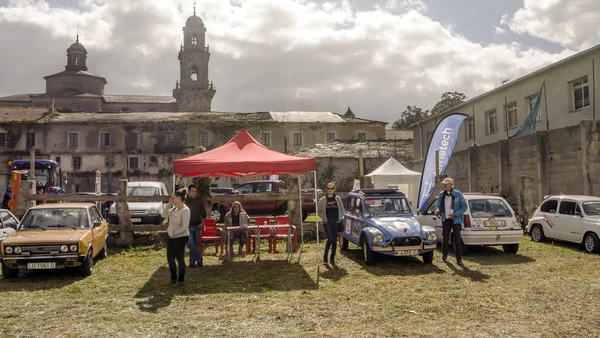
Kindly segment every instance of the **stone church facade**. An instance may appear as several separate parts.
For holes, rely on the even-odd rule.
[[[216,92],[208,77],[210,54],[205,38],[206,28],[201,18],[194,14],[188,18],[183,31],[184,41],[180,48],[178,56],[180,64],[180,79],[177,83],[172,96],[105,95],[104,90],[107,83],[105,78],[93,74],[88,70],[87,61],[87,51],[78,39],[67,50],[67,63],[64,71],[44,77],[46,84],[46,92],[41,94],[23,94],[0,97],[0,106],[53,108],[60,112],[162,112],[210,112],[212,99]]]

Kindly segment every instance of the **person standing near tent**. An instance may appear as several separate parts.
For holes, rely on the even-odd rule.
[[[318,215],[321,217],[327,240],[323,257],[324,263],[327,263],[327,257],[331,246],[331,256],[329,261],[333,266],[335,263],[335,257],[337,245],[337,241],[339,226],[343,218],[344,212],[343,200],[335,194],[335,184],[331,182],[326,185],[326,195],[319,200],[317,209]]]
[[[224,220],[225,231],[230,227],[241,227],[242,229],[246,228],[249,224],[249,217],[243,208],[239,201],[235,201],[232,205],[230,211],[225,215]],[[242,249],[246,241],[247,234],[245,230],[241,230],[239,231],[233,231],[233,236],[230,237],[228,245],[229,247],[229,252],[232,252],[235,239],[239,239],[239,245],[238,254],[242,254]]]
[[[189,268],[203,267],[203,260],[202,253],[198,250],[199,238],[206,216],[205,200],[199,196],[198,197],[196,185],[192,184],[188,186],[188,194],[185,203],[190,210],[190,215],[189,228],[190,236],[188,241],[189,253]]]
[[[467,209],[467,205],[462,193],[454,188],[454,181],[450,178],[445,178],[442,182],[444,190],[439,195],[437,202],[437,209],[435,215],[441,215],[442,225],[442,262],[446,262],[447,258],[450,235],[451,231],[453,235],[453,246],[458,266],[463,266],[462,259],[461,245],[462,245],[461,231],[465,213]]]
[[[177,286],[183,286],[186,268],[185,261],[185,247],[188,242],[189,236],[190,209],[184,204],[187,194],[186,190],[182,189],[177,191],[172,195],[164,212],[162,217],[169,218],[167,232],[169,237],[167,247],[167,259],[171,275],[171,283]],[[179,275],[177,275],[177,267],[179,271]]]

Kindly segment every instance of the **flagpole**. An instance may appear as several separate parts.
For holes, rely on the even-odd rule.
[[[476,142],[476,133],[475,116],[475,108],[473,103],[472,107],[473,119],[473,124],[474,128],[473,129],[473,146]],[[468,128],[468,125],[467,126]]]
[[[505,113],[505,121],[506,133],[507,139],[509,136],[509,129],[508,112],[507,102],[507,98],[505,95],[505,103],[504,107]]]
[[[546,118],[546,123],[547,131],[549,131],[549,121],[548,116],[547,101],[546,96],[545,81],[543,81],[543,86],[542,86],[544,93],[545,112]]]

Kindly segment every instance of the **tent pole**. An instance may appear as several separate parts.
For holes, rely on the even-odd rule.
[[[316,171],[317,170],[313,171],[314,177],[315,196],[316,206],[315,205],[316,214],[315,221],[316,219],[316,238],[317,242],[316,249],[318,253],[317,254],[317,291],[319,288],[320,266],[320,262],[319,255],[320,251],[319,238],[319,217],[318,213],[317,186],[317,175]]]
[[[298,180],[299,196],[300,214],[300,218],[301,238],[301,253],[303,249],[303,218],[302,201],[301,182],[300,172],[298,175]]]

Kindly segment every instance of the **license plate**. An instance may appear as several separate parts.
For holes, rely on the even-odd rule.
[[[28,269],[55,269],[56,267],[56,263],[54,262],[44,262],[40,263],[28,263],[27,266]]]
[[[489,227],[504,227],[505,225],[505,221],[501,220],[490,220],[488,221],[484,221],[484,225],[486,228]]]
[[[142,219],[140,218],[133,218],[131,219],[132,223],[141,223]]]
[[[404,251],[396,251],[396,256],[414,256],[418,255],[418,251],[416,250],[406,250]]]

